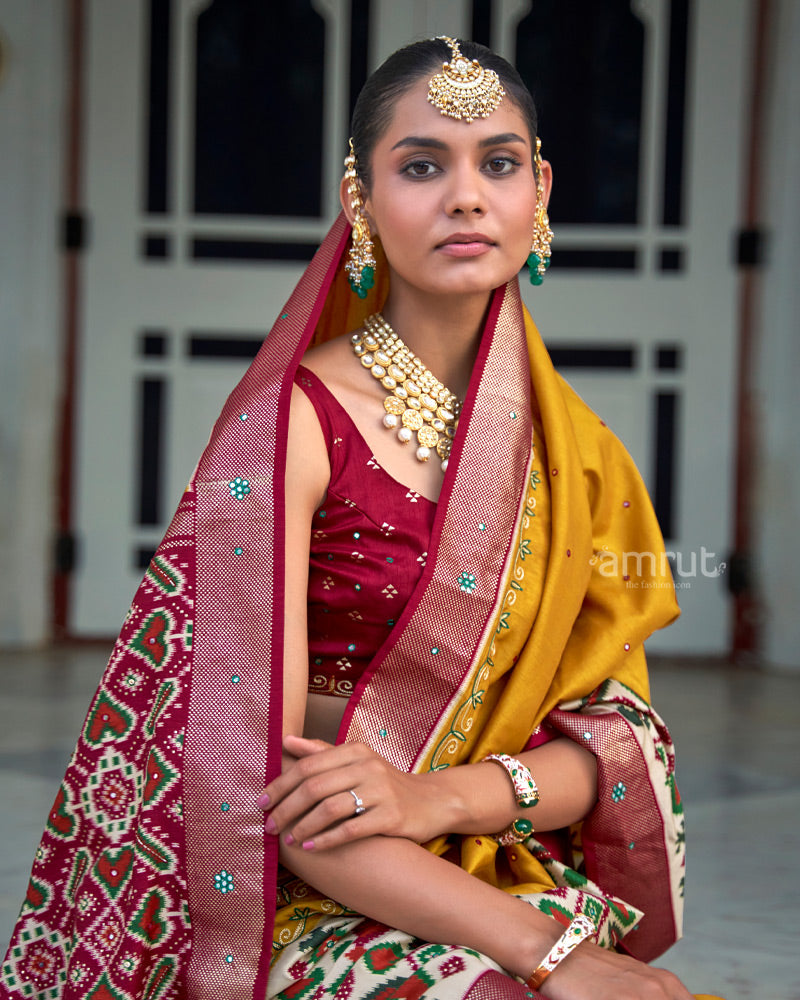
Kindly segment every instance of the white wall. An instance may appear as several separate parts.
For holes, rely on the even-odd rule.
[[[59,259],[56,243],[62,155],[64,6],[59,0],[0,0],[0,33],[3,49],[3,68],[0,83],[0,490],[0,644],[9,647],[42,643],[48,632],[50,552],[52,548],[55,480],[54,448],[60,312]]]
[[[757,477],[755,522],[757,573],[764,605],[763,650],[768,665],[800,671],[800,436],[800,184],[800,4],[795,0],[780,0],[775,4],[768,114],[762,198],[769,239],[769,260],[761,284],[761,313],[757,329],[758,343],[756,362],[759,455],[753,457],[753,475]]]

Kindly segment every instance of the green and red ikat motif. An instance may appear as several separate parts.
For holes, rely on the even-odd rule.
[[[93,874],[109,898],[115,900],[127,883],[132,871],[134,859],[134,850],[128,846],[118,849],[110,848],[104,851],[95,865]]]
[[[52,901],[53,888],[50,884],[41,879],[32,876],[29,882],[24,906],[33,911],[38,911],[43,909]]]
[[[172,596],[181,590],[185,580],[177,567],[166,559],[156,554],[152,560],[146,572],[146,578],[158,587],[168,596]]]
[[[129,927],[130,933],[141,940],[147,948],[156,946],[168,937],[171,925],[170,916],[171,905],[169,895],[163,890],[156,888],[146,894]]]
[[[86,719],[66,775],[55,798],[35,860],[21,917],[0,973],[0,1000],[164,1000],[188,993],[176,985],[187,964],[191,946],[184,862],[183,780],[183,741],[175,736],[185,731],[193,612],[194,547],[189,537],[168,535],[139,588]],[[182,503],[184,519],[193,502],[189,493]],[[162,671],[170,663],[169,677]]]
[[[107,690],[101,690],[96,698],[95,705],[90,711],[83,733],[86,743],[92,746],[97,746],[105,742],[117,741],[132,730],[136,722],[136,715],[115,698]]]
[[[175,769],[171,767],[164,756],[156,747],[152,747],[145,769],[145,783],[143,793],[143,805],[152,806],[163,800],[166,792],[175,782],[179,777]]]
[[[157,669],[163,668],[169,660],[170,646],[170,633],[174,627],[174,623],[168,613],[162,608],[148,616],[131,641],[130,646],[131,650]]]

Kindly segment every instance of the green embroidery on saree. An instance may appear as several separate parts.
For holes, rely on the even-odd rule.
[[[485,686],[495,665],[493,658],[497,640],[504,631],[510,631],[510,609],[516,601],[516,595],[524,591],[525,570],[522,565],[526,557],[532,555],[531,541],[526,535],[537,501],[532,495],[541,481],[537,470],[533,470],[529,476],[528,491],[524,504],[514,562],[509,575],[509,582],[497,620],[495,631],[486,656],[476,671],[472,686],[468,696],[455,711],[451,726],[436,746],[431,757],[429,771],[438,771],[450,766],[450,761],[443,758],[454,755],[459,744],[466,743],[466,733],[472,728],[472,717],[476,708],[482,704],[486,691]]]
[[[296,907],[290,918],[290,927],[284,928],[280,933],[278,940],[273,940],[273,951],[278,952],[291,943],[301,937],[305,932],[309,918],[316,914],[308,907]],[[316,942],[311,933],[307,943],[309,950],[314,948]],[[319,941],[327,937],[327,932],[322,932]]]
[[[364,956],[364,964],[371,973],[382,973],[403,961],[406,953],[399,943],[391,942],[377,944],[367,950]]]
[[[440,759],[446,754],[452,755],[455,751],[457,743],[466,743],[466,732],[471,726],[471,715],[482,704],[485,693],[485,689],[482,685],[490,675],[491,669],[494,665],[493,661],[487,656],[476,673],[471,690],[467,698],[457,710],[451,727],[438,744],[433,754],[429,770],[434,771],[442,770],[450,766],[450,762]]]

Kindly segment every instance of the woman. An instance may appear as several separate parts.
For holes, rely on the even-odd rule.
[[[537,281],[548,263],[550,167],[539,157],[533,101],[513,68],[483,47],[438,38],[396,52],[367,83],[356,107],[342,200],[347,222],[338,220],[278,319],[260,355],[228,401],[181,505],[134,601],[49,819],[14,942],[3,967],[2,997],[537,997],[603,1000],[690,997],[675,977],[642,964],[679,936],[683,834],[669,736],[649,707],[642,641],[677,615],[668,575],[634,587],[597,555],[663,549],[643,485],[619,442],[556,375],[518,294],[517,273],[529,255]]]

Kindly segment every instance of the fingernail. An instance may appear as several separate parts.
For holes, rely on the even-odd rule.
[[[292,846],[295,843],[294,838],[291,833],[287,833],[284,839],[284,843],[288,846]]]
[[[269,807],[270,803],[270,798],[268,794],[264,791],[257,799],[257,803],[260,808],[265,809]]]
[[[302,848],[305,850],[313,850],[314,846],[314,840],[307,840],[302,843]]]
[[[274,819],[271,815],[267,817],[265,824],[265,831],[270,834],[277,834],[277,825]]]

